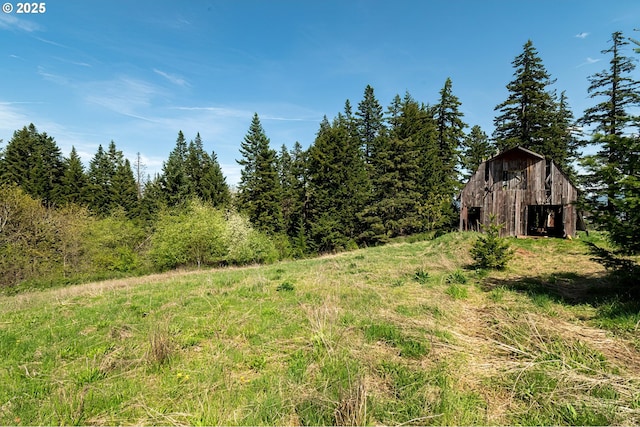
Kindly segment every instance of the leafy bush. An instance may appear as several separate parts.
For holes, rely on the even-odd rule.
[[[279,258],[278,250],[272,240],[265,234],[254,229],[247,218],[235,212],[229,212],[227,218],[224,235],[224,240],[228,250],[226,261],[231,264],[245,264],[265,262],[273,262]]]
[[[151,238],[151,247],[149,255],[153,263],[161,269],[168,269],[186,265],[200,266],[224,263],[233,264],[245,264],[261,262],[272,262],[278,259],[278,251],[268,236],[254,229],[246,218],[235,212],[223,212],[194,199],[182,210],[166,212],[160,216],[156,224],[156,229]]]
[[[184,210],[166,212],[161,214],[156,224],[156,229],[151,238],[151,248],[149,254],[151,259],[155,265],[162,269],[168,269],[183,265],[193,265],[212,264],[223,260],[227,252],[226,242],[224,238],[226,226],[224,216],[220,211],[193,200]]]
[[[86,249],[86,254],[91,265],[91,272],[99,273],[105,271],[128,273],[138,269],[142,263],[137,248],[144,239],[144,231],[131,220],[127,218],[123,210],[119,210],[107,217],[99,219],[87,218],[82,235],[82,242]]]
[[[504,226],[501,224],[497,224],[495,216],[491,215],[489,226],[481,226],[486,233],[480,236],[471,249],[471,255],[475,261],[478,268],[497,269],[504,269],[509,261],[513,256],[513,252],[510,248],[510,246],[506,239],[499,237],[500,229]]]

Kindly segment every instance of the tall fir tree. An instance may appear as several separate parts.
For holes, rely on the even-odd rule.
[[[129,160],[121,158],[117,160],[116,169],[113,178],[113,182],[111,188],[113,206],[120,207],[124,210],[128,217],[132,217],[136,215],[139,210],[138,207],[139,202],[138,195],[138,190],[132,168]]]
[[[322,121],[316,138],[308,153],[308,198],[307,222],[311,243],[316,251],[323,252],[346,248],[355,244],[362,231],[362,224],[358,217],[365,205],[369,196],[367,170],[359,139],[355,136],[353,118],[350,113],[350,104],[345,103],[345,114],[339,114],[331,124],[326,117]]]
[[[300,143],[296,141],[292,150],[289,151],[285,145],[282,146],[278,158],[278,168],[282,192],[282,208],[285,230],[288,236],[293,240],[299,237],[302,228],[304,233],[304,224],[306,217],[306,153],[302,148]]]
[[[372,200],[364,210],[362,216],[367,225],[365,236],[370,243],[383,242],[391,237],[411,234],[422,231],[427,227],[424,214],[425,204],[430,202],[430,194],[440,190],[435,187],[442,175],[435,121],[431,110],[415,101],[407,92],[403,98],[397,95],[389,106],[387,113],[388,130],[374,142],[371,159],[371,171],[373,191]]]
[[[489,139],[488,135],[478,125],[474,125],[470,130],[470,131],[464,138],[462,144],[462,149],[460,159],[463,171],[463,175],[465,179],[470,178],[482,162],[497,154],[495,147]]]
[[[554,83],[542,62],[531,40],[524,45],[523,51],[512,63],[515,69],[514,75],[515,79],[506,86],[509,92],[508,99],[494,108],[499,113],[494,120],[495,130],[493,136],[500,151],[519,146],[526,148],[545,156],[565,168],[574,160],[576,154],[571,145],[566,143],[571,137],[571,123],[566,122],[571,116],[564,96],[559,107],[554,93],[548,88]]]
[[[217,159],[217,154],[213,150],[210,155],[205,156],[204,169],[202,176],[201,184],[199,194],[202,199],[210,203],[215,207],[221,207],[230,205],[231,199],[231,194],[221,167]]]
[[[609,68],[590,77],[589,93],[592,98],[603,99],[598,104],[585,110],[584,116],[579,120],[582,124],[594,126],[591,143],[600,149],[595,155],[588,156],[582,161],[586,171],[584,179],[589,207],[597,223],[608,231],[612,241],[625,252],[632,253],[640,252],[640,188],[640,143],[637,133],[633,133],[631,126],[638,126],[639,118],[631,112],[640,104],[640,82],[632,78],[631,73],[635,68],[633,60],[623,54],[623,47],[628,44],[621,32],[614,32],[611,39],[611,46],[601,52],[610,55]]]
[[[439,181],[441,186],[438,193],[445,195],[449,194],[452,201],[455,194],[459,189],[459,177],[458,162],[460,150],[465,135],[464,130],[467,126],[462,119],[464,115],[459,109],[462,104],[457,97],[453,95],[451,78],[447,78],[443,87],[440,92],[440,98],[438,103],[435,107],[435,117],[437,124],[438,154],[441,164]]]
[[[113,207],[111,197],[111,186],[115,170],[115,166],[111,162],[108,155],[101,144],[100,144],[95,155],[90,161],[87,174],[89,183],[90,196],[89,199],[89,206],[94,213],[104,215],[108,215]]]
[[[210,156],[205,150],[199,132],[195,139],[189,143],[187,150],[185,161],[185,171],[189,188],[188,192],[190,196],[195,196],[206,202],[210,203],[214,206],[220,206],[227,205],[230,200],[230,193],[220,166],[214,151]]]
[[[163,191],[165,200],[169,206],[175,206],[184,203],[189,199],[191,186],[188,177],[186,166],[188,147],[183,132],[179,131],[175,146],[163,166],[161,178]]]
[[[72,146],[69,158],[64,160],[64,174],[61,181],[61,198],[62,202],[80,205],[87,205],[89,200],[89,194],[88,179],[80,158],[74,146]]]
[[[363,99],[358,105],[358,109],[356,112],[356,127],[365,158],[366,162],[370,163],[372,150],[377,138],[383,133],[384,127],[384,123],[383,108],[379,103],[375,96],[373,87],[367,85],[365,89]]]
[[[63,157],[54,139],[45,133],[39,133],[32,122],[28,127],[15,131],[12,138],[7,145],[0,160],[0,182],[17,184],[29,195],[40,200],[45,204],[54,204],[60,201],[61,187],[61,182],[64,172]]]
[[[92,211],[100,215],[109,215],[120,206],[129,216],[133,216],[137,212],[138,192],[130,162],[124,158],[122,151],[117,149],[115,142],[111,141],[106,152],[100,144],[98,150],[90,162],[87,174],[89,185],[89,206]]]
[[[270,233],[277,233],[283,230],[283,221],[280,203],[281,191],[277,168],[277,156],[275,150],[270,148],[270,142],[265,133],[261,124],[257,112],[253,117],[248,133],[241,144],[240,151],[242,158],[236,162],[242,166],[240,182],[238,186],[238,205],[241,211],[246,212],[251,222],[260,230]]]

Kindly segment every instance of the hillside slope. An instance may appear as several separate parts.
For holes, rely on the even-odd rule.
[[[532,424],[596,425],[640,423],[640,350],[638,305],[605,293],[608,285],[603,267],[591,260],[586,245],[577,240],[511,240],[517,253],[508,270],[489,274],[468,269],[473,233],[452,233],[427,242],[394,244],[315,259],[280,263],[268,266],[176,273],[85,285],[0,298],[0,424],[10,424],[167,424],[211,425],[376,424],[461,425]]]

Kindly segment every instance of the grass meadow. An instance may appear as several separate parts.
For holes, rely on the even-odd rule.
[[[378,425],[640,425],[640,303],[626,298],[601,265],[593,261],[583,239],[510,240],[516,255],[504,272],[472,270],[469,249],[476,236],[472,233],[450,233],[428,241],[403,242],[312,259],[282,262],[265,266],[185,271],[0,296],[0,425]]]

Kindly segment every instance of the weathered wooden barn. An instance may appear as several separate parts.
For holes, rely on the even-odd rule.
[[[464,187],[460,195],[460,229],[481,231],[480,224],[490,224],[490,215],[495,214],[497,222],[504,225],[501,231],[501,236],[551,236],[556,237],[575,236],[577,220],[577,209],[575,205],[578,195],[578,190],[570,181],[566,174],[561,171],[554,162],[541,155],[521,147],[516,147],[505,151],[482,163]]]

